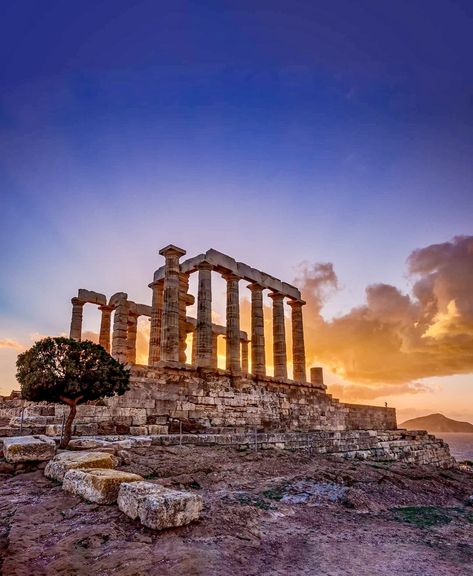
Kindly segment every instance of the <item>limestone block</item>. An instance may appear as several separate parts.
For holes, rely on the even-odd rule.
[[[160,425],[148,425],[148,434],[152,435],[167,434],[168,434],[168,426]]]
[[[146,426],[130,426],[130,434],[136,436],[144,436],[148,434],[148,427]]]
[[[3,441],[4,458],[9,462],[45,461],[51,459],[56,454],[56,443],[51,439],[44,435],[36,435],[34,436],[6,437]]]
[[[100,468],[94,469],[90,469],[72,469],[67,471],[63,480],[63,490],[70,493],[80,496],[87,500],[101,504],[111,504],[115,502],[117,498],[120,486],[123,482],[130,483],[144,480],[141,476],[134,474],[111,469],[104,469]]]
[[[74,452],[63,452],[56,455],[53,459],[49,461],[45,469],[44,473],[46,477],[62,482],[67,471],[73,469],[85,469],[94,468],[111,469],[117,464],[118,460],[111,454],[107,452],[98,452],[76,451]]]
[[[142,524],[150,528],[158,530],[186,525],[199,518],[203,505],[201,496],[190,492],[178,491],[165,488],[159,485],[147,482],[125,483],[120,486],[117,503],[120,510],[133,519],[139,518]]]

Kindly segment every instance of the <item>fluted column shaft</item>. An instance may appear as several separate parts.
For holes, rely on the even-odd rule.
[[[212,303],[211,280],[211,265],[206,262],[202,262],[199,266],[197,314],[197,319],[195,335],[196,335],[196,362],[198,366],[205,367],[211,367],[212,361],[212,324],[211,309]]]
[[[226,320],[226,370],[240,371],[240,322],[239,299],[239,277],[233,274],[227,274],[223,276],[227,282]]]
[[[263,287],[257,284],[250,284],[249,288],[251,292],[251,347],[252,373],[257,376],[266,376],[265,344],[264,325],[263,300]]]
[[[277,378],[287,378],[287,356],[286,351],[285,328],[284,305],[284,298],[283,294],[277,293],[273,293],[269,295],[273,301],[273,348],[274,376]]]
[[[150,323],[150,334],[149,347],[148,366],[155,366],[160,359],[160,348],[162,324],[163,302],[164,281],[161,280],[150,285],[153,291],[152,300],[152,307]]]
[[[297,381],[306,382],[306,365],[305,350],[302,307],[306,302],[294,300],[288,302],[292,310],[292,339],[293,361],[293,379]]]
[[[138,317],[134,314],[129,314],[128,318],[127,327],[127,357],[128,363],[132,364],[136,364],[136,349],[137,327],[137,323]]]
[[[128,348],[127,344],[128,324],[128,308],[129,308],[127,300],[120,300],[115,310],[114,317],[112,339],[112,356],[121,363],[126,363],[128,359]]]
[[[108,352],[110,352],[110,339],[111,319],[111,315],[113,308],[105,305],[102,305],[98,307],[101,312],[101,319],[99,339],[99,344]]]
[[[161,255],[165,256],[165,268],[162,321],[161,334],[161,346],[160,359],[169,362],[179,362],[180,353],[179,330],[179,258],[186,252],[173,246],[169,246],[160,251]]]
[[[83,311],[84,302],[83,302],[77,298],[71,298],[72,307],[72,313],[70,329],[70,339],[81,340],[82,329]]]
[[[179,362],[185,363],[187,359],[186,351],[187,345],[187,306],[194,304],[194,297],[188,293],[189,287],[189,273],[180,273],[179,276]]]
[[[249,365],[249,341],[247,340],[241,340],[241,366],[242,370],[244,373],[248,373]]]
[[[212,359],[211,366],[214,370],[218,368],[218,334],[213,332],[212,337]]]

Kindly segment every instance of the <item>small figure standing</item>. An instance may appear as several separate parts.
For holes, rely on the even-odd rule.
[[[386,401],[385,403],[385,408],[389,407],[388,406],[388,404]]]

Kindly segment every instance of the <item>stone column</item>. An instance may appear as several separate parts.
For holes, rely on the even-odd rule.
[[[150,334],[149,347],[148,366],[154,366],[159,362],[160,358],[161,327],[162,325],[163,299],[164,281],[160,280],[149,285],[151,286],[153,292],[152,301],[152,309],[150,321]]]
[[[251,346],[252,368],[252,373],[257,376],[266,376],[266,371],[264,323],[263,302],[262,291],[263,293],[263,287],[257,284],[251,284],[247,287],[251,290]]]
[[[127,360],[129,364],[136,364],[136,346],[137,328],[137,324],[138,316],[135,314],[129,314],[127,324]]]
[[[196,334],[196,330],[194,329],[192,333],[193,333],[192,344],[192,355],[191,362],[193,366],[197,366],[197,347]]]
[[[101,319],[99,339],[99,344],[108,352],[110,352],[110,340],[111,318],[111,314],[113,310],[112,306],[102,305],[97,308],[101,311]]]
[[[126,363],[128,359],[127,332],[128,330],[128,301],[124,299],[119,301],[117,306],[115,309],[113,326],[112,341],[112,356],[121,363]]]
[[[288,304],[291,306],[292,312],[292,339],[293,361],[293,379],[296,381],[306,382],[306,369],[305,346],[304,341],[303,320],[302,307],[305,303],[304,301],[294,300],[289,300]]]
[[[240,323],[239,300],[239,277],[231,273],[222,275],[227,282],[226,320],[226,369],[240,372]]]
[[[211,274],[212,266],[207,262],[202,262],[198,267],[199,272],[198,285],[197,319],[195,335],[196,337],[196,362],[198,366],[205,367],[211,367],[212,361],[212,326],[211,307],[212,303],[211,280]]]
[[[186,351],[187,345],[187,334],[188,330],[187,317],[187,306],[194,304],[194,297],[188,293],[189,285],[189,273],[180,273],[179,276],[179,362],[185,363],[187,359]]]
[[[274,377],[287,379],[287,357],[286,352],[285,329],[284,304],[284,295],[280,293],[272,293],[268,296],[273,300],[273,349],[274,371]]]
[[[165,257],[165,269],[162,322],[161,333],[161,346],[160,359],[167,362],[179,362],[180,351],[179,332],[179,259],[186,251],[172,245],[167,246],[158,252]]]
[[[212,359],[211,366],[214,370],[218,368],[218,333],[212,333]]]
[[[241,339],[241,362],[242,372],[247,373],[248,373],[249,365],[249,346],[248,348],[249,341],[245,339]]]
[[[71,299],[72,307],[72,315],[70,329],[70,339],[81,340],[82,327],[83,311],[84,302],[80,300],[76,297],[75,297]]]

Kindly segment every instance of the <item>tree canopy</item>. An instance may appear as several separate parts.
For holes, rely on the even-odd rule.
[[[129,388],[129,372],[122,364],[109,355],[103,347],[90,341],[79,341],[62,337],[42,339],[28,350],[17,357],[17,379],[20,384],[23,398],[34,401],[60,402],[67,399],[77,404],[81,402],[124,393]]]

